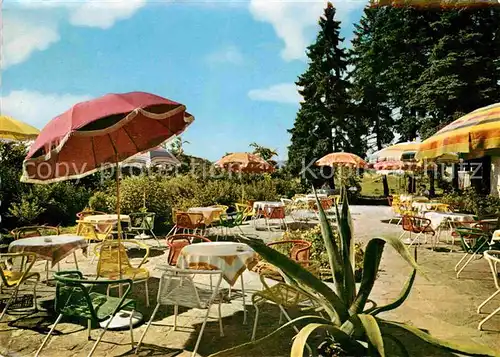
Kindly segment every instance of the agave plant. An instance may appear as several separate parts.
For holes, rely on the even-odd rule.
[[[343,203],[340,209],[336,206],[336,211],[340,241],[339,245],[334,238],[333,231],[320,204],[318,203],[322,235],[328,255],[334,283],[334,290],[308,271],[286,256],[267,246],[259,240],[242,237],[241,240],[252,247],[261,257],[281,270],[287,278],[287,282],[296,286],[311,295],[316,296],[324,312],[323,316],[302,316],[284,325],[265,337],[215,354],[233,355],[237,349],[260,343],[274,336],[280,331],[298,323],[305,325],[294,338],[290,357],[302,357],[309,338],[316,330],[326,331],[327,342],[336,347],[336,356],[385,356],[384,338],[394,341],[402,350],[400,355],[409,355],[404,346],[396,337],[389,335],[380,325],[398,327],[437,347],[456,353],[472,356],[499,356],[499,353],[487,347],[475,345],[470,346],[460,345],[439,340],[429,334],[409,325],[381,319],[377,316],[383,312],[395,309],[403,303],[409,295],[419,269],[416,260],[416,247],[413,256],[407,248],[400,240],[392,238],[373,238],[366,245],[360,289],[356,289],[353,270],[354,262],[354,243],[351,219],[347,198],[344,191]],[[369,297],[377,277],[384,248],[387,243],[414,269],[394,302],[381,306],[370,302]]]

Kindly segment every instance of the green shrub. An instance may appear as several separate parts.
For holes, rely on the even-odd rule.
[[[39,215],[45,211],[45,208],[41,207],[40,202],[36,197],[22,197],[20,202],[16,202],[12,203],[8,211],[10,215],[16,218],[21,225],[28,225],[33,223],[39,216]]]
[[[115,212],[116,200],[112,200],[109,198],[116,198],[116,196],[111,196],[107,193],[101,191],[97,191],[90,197],[88,206],[94,211],[107,212]]]
[[[312,226],[310,225],[301,229],[293,230],[285,232],[282,239],[285,240],[304,240],[312,243],[310,259],[313,261],[319,262],[322,270],[322,278],[328,280],[332,278],[328,271],[330,267],[328,253],[325,247],[324,239],[321,234],[321,228],[319,224]],[[357,280],[360,280],[362,272],[364,252],[361,243],[357,242],[355,244],[355,273]],[[341,244],[337,232],[334,231],[334,236],[337,244]]]
[[[444,203],[449,204],[454,209],[461,212],[474,214],[480,217],[494,215],[498,215],[500,212],[500,198],[490,195],[483,195],[478,193],[474,188],[470,187],[460,192],[452,192],[444,195],[441,199]]]

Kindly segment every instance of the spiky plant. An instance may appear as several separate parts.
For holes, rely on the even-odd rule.
[[[318,203],[322,234],[327,251],[334,281],[335,291],[297,263],[258,240],[242,237],[242,241],[252,247],[261,257],[277,267],[286,275],[287,281],[308,293],[317,297],[328,318],[313,316],[302,316],[284,325],[265,337],[215,354],[233,355],[239,349],[260,343],[274,336],[280,331],[298,323],[306,324],[294,338],[290,357],[302,357],[307,342],[312,333],[318,330],[325,330],[331,347],[336,350],[336,355],[355,356],[385,356],[384,338],[392,340],[402,349],[401,353],[408,355],[404,345],[394,337],[381,330],[381,324],[398,327],[439,348],[464,355],[475,356],[499,356],[500,354],[485,346],[472,345],[468,346],[441,341],[418,329],[406,324],[381,319],[377,316],[383,312],[395,309],[403,303],[409,295],[419,269],[416,260],[416,247],[413,258],[407,248],[400,240],[392,238],[374,238],[369,241],[365,250],[362,279],[359,290],[356,289],[353,270],[354,262],[354,243],[349,206],[344,192],[342,208],[336,210],[340,243],[336,243],[332,229],[320,204]],[[391,303],[381,306],[372,303],[368,308],[369,297],[377,277],[385,244],[390,244],[413,269],[399,296]]]

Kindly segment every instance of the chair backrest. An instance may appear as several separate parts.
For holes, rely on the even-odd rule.
[[[267,245],[279,251],[285,250],[283,253],[287,254],[292,259],[299,262],[302,261],[310,261],[310,250],[312,245],[310,242],[303,240],[283,240],[281,241],[277,241],[269,243]]]
[[[139,212],[135,213],[131,213],[129,214],[130,220],[130,228],[133,229],[139,229],[152,230],[154,229],[155,213],[153,212],[147,212],[145,213]]]
[[[500,263],[500,251],[498,250],[490,250],[484,252],[484,256],[488,262],[490,266],[491,270],[494,280],[495,286],[497,290],[500,290],[500,271],[499,267]]]
[[[113,223],[103,224],[98,225],[99,231],[94,223],[79,220],[75,221],[79,224],[78,225],[76,234],[83,237],[89,241],[94,240],[102,241],[108,238],[112,233],[113,227]]]
[[[158,303],[164,305],[178,305],[186,307],[203,309],[208,307],[218,294],[219,289],[222,279],[222,272],[218,270],[211,271],[207,270],[200,270],[182,269],[164,266],[162,267],[163,273],[160,282],[157,299]],[[218,277],[211,294],[202,294],[196,285],[193,280],[193,275],[208,275]]]
[[[62,314],[66,316],[73,316],[90,319],[94,321],[99,321],[114,314],[121,307],[121,302],[114,307],[114,310],[106,311],[102,305],[107,301],[106,297],[103,295],[93,301],[89,293],[95,285],[104,286],[108,286],[114,282],[109,281],[95,280],[88,280],[84,279],[83,274],[79,271],[62,271],[53,273],[56,281],[56,287],[55,310],[58,314]],[[122,278],[119,282],[128,286],[122,294],[122,303],[130,292],[132,281]],[[95,306],[100,310],[98,314],[94,307]]]
[[[167,259],[168,264],[172,266],[176,265],[181,251],[185,246],[196,243],[201,242],[211,242],[211,240],[205,237],[199,235],[189,234],[178,234],[167,237],[167,246],[169,247],[169,251]]]
[[[26,238],[35,237],[46,235],[59,235],[60,231],[59,227],[47,226],[27,226],[21,227],[15,229],[10,232],[14,236],[14,240]]]
[[[200,228],[200,227],[203,223],[204,218],[203,214],[199,213],[183,212],[176,212],[176,225],[180,228],[191,229],[195,229]]]
[[[95,253],[99,258],[97,268],[97,276],[104,276],[108,277],[114,275],[118,278],[120,274],[119,265],[119,261],[123,272],[123,268],[132,267],[124,244],[114,240],[105,240],[104,242],[94,248]]]
[[[406,215],[405,214],[402,218],[402,227],[404,231],[408,231],[414,233],[416,233],[427,232],[427,228],[429,233],[433,231],[430,227],[430,225],[431,221],[429,219],[421,217]]]
[[[285,206],[271,207],[267,206],[269,207],[265,207],[264,212],[266,218],[271,219],[284,219],[285,217]]]

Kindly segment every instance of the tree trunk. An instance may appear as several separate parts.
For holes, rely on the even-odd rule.
[[[390,195],[388,183],[388,180],[387,175],[383,175],[382,180],[383,188],[384,192],[384,196],[387,197]]]
[[[453,164],[453,173],[452,186],[455,191],[458,191],[459,189],[459,174],[458,176],[459,165],[457,164]]]
[[[428,172],[429,176],[430,185],[429,192],[429,196],[432,197],[430,198],[435,197],[435,175],[434,170],[431,170]]]

